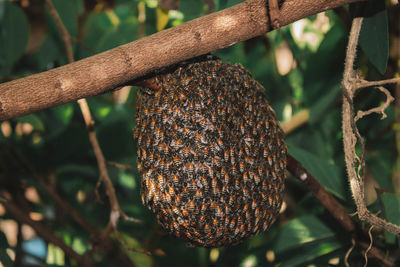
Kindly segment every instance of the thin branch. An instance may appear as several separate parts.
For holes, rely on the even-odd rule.
[[[73,52],[71,44],[71,37],[68,32],[62,21],[51,0],[45,0],[49,10],[49,12],[54,19],[61,33],[63,39],[67,54],[68,60],[71,64],[74,61]]]
[[[357,227],[345,208],[327,191],[311,173],[304,168],[304,166],[290,155],[288,157],[287,170],[296,178],[307,187],[312,194],[316,197],[327,210],[342,226],[351,237],[353,245],[346,254],[345,260],[346,266],[348,266],[347,259],[350,253],[353,249],[356,241],[360,246],[366,256],[368,251],[368,257],[377,259],[381,264],[383,266],[392,267],[396,264],[389,260],[380,249],[372,246],[370,242],[368,244],[365,240],[365,237],[358,231]]]
[[[380,228],[396,234],[400,234],[400,227],[386,221],[369,212],[365,204],[364,189],[365,159],[364,155],[365,151],[365,146],[361,137],[355,124],[353,100],[354,92],[358,89],[357,84],[359,80],[354,69],[354,62],[358,40],[363,20],[363,17],[356,17],[353,21],[349,37],[348,48],[347,46],[344,75],[342,83],[343,99],[343,115],[342,122],[344,151],[348,177],[350,182],[350,186],[357,208],[357,213],[360,219]],[[362,149],[362,154],[360,160],[358,157],[355,150],[357,139],[360,144]],[[369,112],[368,110],[360,115],[360,117]],[[387,101],[391,101],[391,96],[387,97]],[[355,162],[358,161],[357,172]]]
[[[77,100],[107,92],[141,77],[157,69],[164,67],[241,42],[273,30],[269,22],[267,14],[267,0],[248,0],[227,9],[219,11],[143,38],[133,42],[49,71],[33,75],[6,83],[0,84],[0,120],[6,120]],[[319,0],[285,0],[280,7],[280,25],[284,26],[305,17],[321,12],[361,0]]]
[[[67,256],[75,260],[82,266],[93,266],[93,264],[89,258],[85,256],[80,255],[77,253],[70,247],[63,242],[62,239],[57,236],[46,227],[41,224],[40,222],[34,221],[23,211],[18,208],[18,206],[13,203],[9,200],[6,200],[1,202],[5,208],[14,218],[23,223],[27,224],[33,228],[37,234],[48,242],[53,244],[61,248]],[[3,198],[7,198],[4,195]]]
[[[309,118],[309,109],[305,109],[295,114],[290,120],[284,121],[280,123],[280,126],[285,133],[286,135],[290,133],[308,122]]]
[[[120,208],[119,203],[117,199],[114,187],[109,176],[104,155],[99,144],[94,127],[94,121],[91,114],[89,106],[86,99],[79,99],[78,103],[80,107],[89,136],[89,139],[92,146],[97,162],[99,168],[100,176],[99,180],[104,183],[109,201],[111,210],[110,215],[110,222],[114,229],[116,229],[118,221],[121,215],[125,218],[127,217]],[[71,39],[68,37],[70,36],[53,5],[52,4],[51,0],[46,0],[49,10],[53,17],[56,21],[59,28],[62,33],[63,38],[70,63],[72,63],[74,60],[72,53]]]
[[[347,232],[351,233],[355,232],[356,228],[355,224],[348,214],[346,209],[323,187],[309,171],[304,168],[304,166],[294,158],[290,155],[288,155],[287,162],[287,170],[296,178],[303,183],[330,213],[345,228]]]
[[[380,114],[382,115],[381,119],[385,119],[387,116],[385,112],[386,108],[394,101],[394,98],[393,98],[388,90],[381,86],[379,86],[378,89],[386,95],[386,101],[381,106],[370,109],[366,111],[361,111],[360,109],[357,113],[357,115],[354,119],[354,121],[357,121],[367,115],[374,113]]]
[[[394,83],[400,83],[400,78],[394,78],[390,79],[377,81],[367,81],[363,80],[359,81],[356,85],[357,88],[363,88],[368,87],[377,86]]]

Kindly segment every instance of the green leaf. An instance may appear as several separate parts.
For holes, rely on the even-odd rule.
[[[51,109],[51,111],[59,121],[60,121],[66,126],[68,125],[72,118],[74,110],[74,105],[70,103],[68,104],[67,104],[55,107]]]
[[[143,253],[131,252],[128,251],[126,252],[130,259],[138,266],[149,267],[153,265],[152,262],[152,258],[149,256]],[[136,239],[130,236],[125,234],[121,234],[121,236],[126,243],[128,247],[136,249],[141,250],[143,249],[140,242]]]
[[[5,232],[0,231],[0,247],[3,251],[4,250],[9,247],[8,241],[4,233]]]
[[[37,58],[39,65],[40,70],[45,70],[49,68],[49,67],[52,68],[54,63],[60,55],[60,53],[65,53],[65,50],[61,51],[60,52],[60,48],[57,43],[52,37],[48,35],[41,46],[40,49],[37,54]]]
[[[381,195],[380,196],[380,200],[382,201],[383,205],[384,214],[387,220],[388,221],[396,225],[400,225],[400,197],[394,194],[389,193],[385,193]],[[385,236],[387,241],[391,243],[394,243],[396,236],[393,234],[385,231]]]
[[[202,1],[194,0],[187,0],[183,1],[180,1],[179,6],[179,11],[181,11],[184,15],[184,21],[188,21],[198,17],[202,16],[204,11],[205,6]]]
[[[96,52],[102,52],[121,45],[134,41],[137,37],[137,31],[138,25],[137,21],[132,19],[121,23],[117,26],[113,26],[109,28],[107,32],[101,37],[103,38],[98,39],[97,45],[95,49]]]
[[[359,40],[359,44],[360,46],[371,62],[377,69],[381,74],[385,74],[389,53],[389,44],[388,23],[387,12],[385,8],[385,1],[377,0],[368,1],[368,3],[365,12],[365,16],[361,30]]]
[[[28,42],[29,26],[28,21],[21,8],[14,4],[8,1],[0,1],[0,75],[8,74],[11,68],[16,61],[21,57],[25,50],[26,46]]]
[[[52,0],[53,4],[55,8],[58,12],[61,19],[69,34],[74,37],[77,37],[77,29],[78,17],[79,13],[83,11],[83,4],[82,0],[67,0],[69,1],[61,0]]]
[[[343,246],[335,240],[325,240],[314,244],[310,244],[304,245],[300,248],[296,249],[297,250],[289,254],[289,256],[284,257],[282,261],[279,265],[281,267],[297,266],[301,264],[310,263],[314,263],[315,259],[320,257],[331,253],[341,248]],[[324,266],[328,266],[328,259],[327,261]]]
[[[321,96],[320,100],[318,101],[311,107],[310,112],[309,122],[312,124],[316,123],[318,121],[326,116],[328,110],[335,102],[339,96],[341,91],[340,90],[340,84],[337,84],[334,88],[330,88],[326,94]]]
[[[343,178],[340,176],[340,172],[338,168],[333,164],[327,161],[316,156],[305,150],[301,149],[297,147],[290,146],[288,149],[289,153],[297,160],[325,187],[332,193],[336,196],[342,199],[345,199],[345,187]]]
[[[296,248],[308,243],[335,236],[335,233],[318,219],[317,217],[311,215],[309,216],[304,216],[294,219],[288,223],[282,226],[276,243],[274,247],[275,252],[279,253],[283,252],[287,250]]]

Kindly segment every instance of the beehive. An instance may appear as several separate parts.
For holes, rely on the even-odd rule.
[[[141,88],[138,93],[136,121],[134,136],[137,140],[138,168],[141,175],[141,195],[143,203],[153,212],[160,225],[170,233],[185,240],[192,246],[211,247],[225,246],[235,244],[248,237],[266,230],[275,220],[281,205],[284,185],[286,162],[286,149],[282,131],[277,124],[274,113],[265,97],[265,89],[252,78],[251,74],[240,65],[224,64],[217,58],[210,56],[203,56],[178,65],[166,72],[156,76],[160,89]]]

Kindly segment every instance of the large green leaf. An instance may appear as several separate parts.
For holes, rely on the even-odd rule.
[[[307,243],[312,242],[331,237],[334,237],[335,233],[318,219],[317,217],[311,215],[309,216],[305,216],[294,219],[282,227],[277,240],[275,244],[274,249],[276,253],[280,253],[290,249],[293,249],[301,246]]]
[[[360,46],[371,62],[377,69],[381,74],[385,74],[388,59],[389,51],[389,44],[388,23],[387,12],[385,8],[385,1],[377,0],[368,1],[367,7],[365,11],[365,16],[360,34],[359,41]]]
[[[312,124],[316,122],[325,117],[326,117],[327,110],[331,107],[338,98],[340,94],[340,84],[338,83],[337,85],[329,89],[327,93],[326,94],[321,96],[320,100],[318,101],[311,107],[310,112],[309,122]]]
[[[138,23],[135,19],[131,19],[123,22],[116,26],[110,27],[106,33],[102,37],[98,42],[95,51],[100,52],[105,51],[110,49],[127,43],[133,41],[137,38],[137,33]]]
[[[27,19],[20,7],[15,4],[8,1],[0,1],[0,75],[8,74],[11,68],[16,61],[21,57],[25,50],[26,46],[28,42],[29,26]]]
[[[400,225],[400,197],[397,195],[389,193],[385,193],[379,196],[381,200],[383,205],[384,213],[386,220],[396,225]],[[393,244],[396,239],[395,235],[391,233],[385,232],[385,236],[387,241]]]
[[[340,172],[338,168],[333,164],[312,154],[309,152],[294,146],[289,146],[288,150],[290,154],[304,166],[315,178],[319,180],[320,183],[336,196],[340,198],[345,199],[345,187],[343,177],[340,176]]]
[[[314,244],[308,244],[298,249],[294,252],[289,254],[288,256],[283,258],[283,259],[279,265],[280,267],[284,267],[304,265],[306,263],[312,263],[318,258],[322,256],[330,254],[335,251],[341,248],[341,244],[335,240],[325,240]],[[331,259],[336,256],[331,255]],[[328,264],[328,258],[325,264]]]

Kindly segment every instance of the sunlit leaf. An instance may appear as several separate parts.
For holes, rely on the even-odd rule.
[[[157,10],[157,30],[160,31],[164,29],[168,23],[169,18],[168,13],[169,12],[164,10],[160,7],[158,7]]]
[[[289,249],[295,248],[301,246],[306,243],[311,242],[330,237],[332,237],[336,234],[316,217],[314,216],[303,216],[292,220],[283,226],[282,227],[278,237],[278,239],[274,247],[275,252],[279,253]]]

